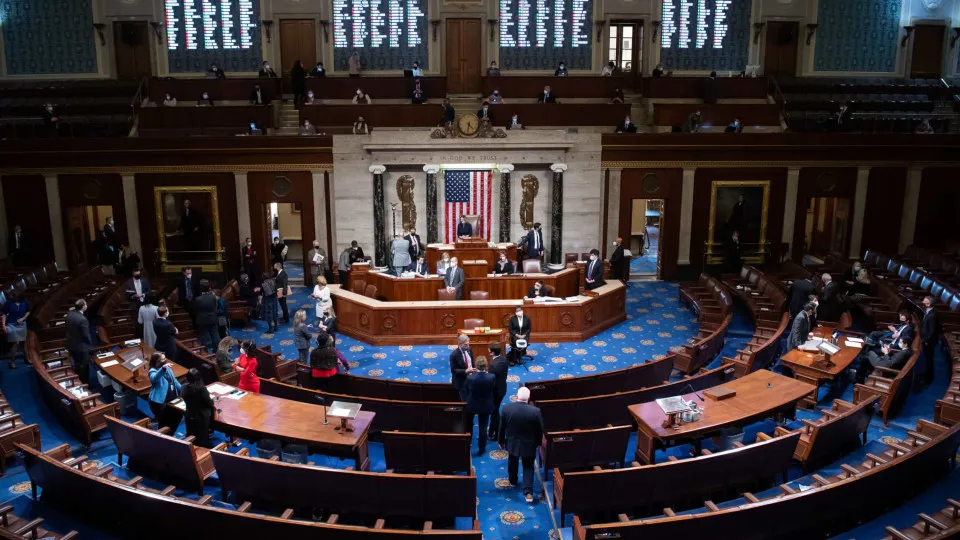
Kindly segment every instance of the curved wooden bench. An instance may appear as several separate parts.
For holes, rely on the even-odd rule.
[[[947,506],[937,512],[925,513],[918,514],[918,521],[911,527],[900,529],[888,526],[884,529],[889,533],[883,540],[910,540],[921,539],[925,540],[946,539],[960,535],[960,501],[953,499],[947,499]]]
[[[544,434],[542,443],[538,450],[541,465],[545,473],[550,469],[557,471],[575,470],[614,465],[618,467],[623,465],[630,436],[634,429],[633,425],[611,426],[594,429],[582,429],[566,431],[548,432]]]
[[[531,392],[531,400],[537,402],[546,400],[569,399],[629,391],[663,384],[668,381],[673,368],[675,355],[671,354],[660,359],[617,370],[591,375],[561,379],[534,381],[523,383]]]
[[[19,444],[41,450],[41,445],[39,428],[38,424],[27,424],[23,422],[20,414],[16,414],[4,396],[0,393],[0,477],[5,473],[7,460],[17,454],[16,444]]]
[[[328,391],[339,394],[406,401],[449,402],[456,402],[460,400],[459,394],[449,382],[439,383],[397,381],[381,378],[363,376],[346,373],[340,373],[328,382]]]
[[[789,313],[783,311],[779,326],[772,329],[758,326],[751,340],[742,349],[737,351],[737,357],[723,357],[722,361],[726,364],[734,366],[736,370],[736,376],[740,377],[757,370],[767,368],[775,362],[779,355],[782,340],[788,332],[790,321]]]
[[[872,400],[877,395],[880,399],[879,409],[882,414],[884,424],[888,423],[891,416],[903,405],[910,393],[914,382],[914,369],[921,353],[919,336],[915,336],[912,346],[913,353],[901,369],[878,367],[867,378],[864,383],[854,385],[854,402],[858,404],[866,400]]]
[[[469,472],[473,469],[470,455],[471,435],[466,433],[428,433],[393,431],[383,431],[380,436],[384,449],[385,462],[388,471],[424,473],[432,472]]]
[[[858,446],[866,443],[866,434],[877,404],[876,400],[865,399],[856,405],[837,399],[835,399],[831,409],[823,409],[821,418],[813,421],[802,419],[804,426],[797,430],[791,431],[779,426],[775,430],[774,434],[778,436],[790,433],[799,433],[800,439],[793,457],[801,463],[805,470],[810,470],[812,465],[826,463],[843,455]]]

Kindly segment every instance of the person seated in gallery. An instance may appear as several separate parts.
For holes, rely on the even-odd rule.
[[[557,77],[564,76],[562,77],[568,76],[568,74],[567,70],[563,61],[561,61],[555,71],[555,76],[559,76]]]
[[[930,122],[930,118],[924,118],[918,126],[915,131],[916,134],[932,134],[936,132]]]
[[[417,275],[424,276],[428,274],[428,266],[425,260],[424,254],[417,257],[416,261],[411,264],[408,270],[413,273]]]
[[[664,75],[664,71],[662,65],[663,64],[658,63],[652,71],[652,77],[661,77]]]
[[[495,263],[494,274],[499,275],[512,275],[515,271],[512,261],[508,260],[506,252],[500,252],[499,256],[499,260]]]
[[[741,133],[743,129],[743,125],[741,119],[738,117],[734,117],[733,121],[730,122],[725,129],[725,133]]]
[[[681,132],[686,133],[696,133],[700,131],[700,126],[702,122],[702,115],[699,109],[689,115],[686,121],[681,127]]]
[[[316,104],[315,93],[311,90],[309,91],[308,91],[305,98],[304,99],[303,103],[308,105],[312,105]]]
[[[304,119],[303,123],[299,129],[299,135],[308,136],[312,135],[316,135],[316,128],[312,124],[309,119]]]
[[[309,77],[326,77],[326,72],[324,66],[322,62],[318,62],[315,67],[309,73]]]
[[[552,93],[550,85],[544,86],[543,92],[539,95],[538,99],[538,103],[556,103],[556,96]]]
[[[501,76],[500,70],[498,66],[496,61],[492,61],[487,71],[487,76],[493,77],[494,76]]]
[[[364,118],[361,115],[354,124],[353,127],[353,134],[369,134],[370,129]]]
[[[414,80],[414,87],[411,94],[411,98],[412,104],[423,104],[427,102],[427,97],[425,91],[422,86],[422,81],[419,77]]]
[[[532,299],[539,297],[547,297],[547,293],[546,289],[542,280],[537,280],[534,284],[529,290],[525,298]]]
[[[210,106],[214,106],[214,101],[210,97],[208,92],[203,92],[201,97],[198,101],[197,106],[200,107]]]
[[[895,344],[888,345],[884,344],[879,352],[873,350],[867,351],[865,357],[861,359],[860,365],[856,372],[856,382],[861,383],[878,367],[893,369],[900,369],[906,364],[912,353],[909,342],[901,337]]]
[[[613,61],[609,61],[602,69],[600,75],[602,77],[609,76],[613,76],[616,71],[616,66]]]
[[[510,122],[507,124],[506,129],[510,130],[511,129],[527,129],[523,125],[519,119],[519,115],[516,113],[514,113],[511,118]]]
[[[224,71],[219,67],[217,63],[212,63],[210,67],[206,72],[206,78],[211,79],[225,79],[226,77]]]
[[[255,136],[264,135],[264,130],[256,125],[253,121],[249,125],[247,135],[252,136],[257,135]]]
[[[622,123],[616,127],[615,133],[636,133],[637,131],[636,125],[632,123],[630,115],[627,115]]]
[[[258,77],[263,78],[276,78],[278,77],[275,71],[271,67],[267,61],[263,61],[261,69],[258,72]]]
[[[490,113],[489,102],[484,101],[481,108],[477,113],[477,117],[481,120],[485,120],[490,121]]]
[[[874,351],[875,352],[880,351],[883,345],[895,345],[902,339],[911,344],[915,335],[915,330],[910,320],[910,312],[906,310],[901,310],[898,315],[900,321],[895,325],[890,325],[884,330],[876,330],[869,333],[864,348],[866,352]]]
[[[625,98],[622,88],[617,88],[614,90],[614,94],[611,98],[609,103],[614,104],[624,104]]]
[[[352,104],[372,104],[372,100],[369,94],[365,93],[362,89],[358,88],[355,94],[352,99]]]
[[[172,107],[177,106],[177,101],[175,97],[173,97],[171,93],[167,92],[164,97],[162,102],[163,106]]]
[[[491,95],[487,99],[486,101],[491,104],[503,104],[503,100],[502,96],[499,91],[499,89],[494,89]]]
[[[703,81],[701,89],[701,98],[704,104],[713,104],[717,103],[717,83],[716,78],[717,76],[716,71],[711,71],[710,76]]]
[[[264,105],[269,103],[264,93],[259,84],[255,84],[251,92],[249,100],[250,104],[255,105]]]
[[[417,77],[418,78],[423,76],[423,70],[420,65],[418,61],[414,61],[412,66],[411,73],[413,77]]]
[[[474,232],[471,224],[466,222],[464,216],[460,216],[458,225],[457,226],[457,238],[468,238],[472,237]]]

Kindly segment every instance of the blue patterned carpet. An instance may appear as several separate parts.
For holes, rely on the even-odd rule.
[[[535,360],[523,367],[512,368],[509,377],[509,395],[514,395],[521,381],[562,378],[622,368],[663,355],[671,346],[682,344],[696,334],[697,319],[677,301],[677,284],[662,282],[631,282],[627,294],[628,320],[584,343],[536,343],[529,349]],[[570,528],[558,529],[559,519],[548,505],[551,482],[534,482],[539,499],[535,504],[525,504],[520,489],[507,485],[506,454],[488,443],[486,455],[472,458],[478,480],[478,517],[486,540],[570,538]],[[338,342],[354,373],[400,380],[441,382],[449,380],[448,356],[451,346],[374,347],[343,336]],[[87,449],[65,430],[41,402],[31,368],[21,366],[13,371],[0,367],[0,386],[15,410],[28,422],[40,423],[44,449],[63,443],[106,464],[116,465],[116,454],[109,435],[103,435]],[[0,491],[20,515],[43,516],[52,529],[64,532],[72,528],[81,532],[83,538],[115,538],[106,532],[90,528],[75,517],[62,514],[65,510],[29,500],[29,482],[18,459],[14,458],[5,477],[0,478]],[[945,380],[911,396],[905,408],[888,427],[875,419],[868,433],[871,442],[885,437],[902,438],[906,429],[913,428],[917,417],[931,418],[935,397],[944,395]],[[915,518],[917,511],[935,510],[947,496],[956,497],[958,474],[954,473],[916,501],[896,511],[897,523]],[[267,325],[257,320],[251,327],[231,331],[235,337],[270,345],[288,357],[296,356],[289,325],[274,336],[263,333]],[[752,333],[751,323],[738,308],[723,355],[731,355]],[[856,536],[842,535],[837,538],[871,538],[883,536],[883,526],[890,523],[886,517],[858,528]],[[828,406],[834,397],[852,398],[852,388],[845,386],[824,389],[820,396],[820,406]],[[371,470],[385,471],[382,445],[371,443]],[[758,431],[772,433],[775,423],[762,422],[745,428],[744,442],[752,441]],[[857,462],[870,445],[817,472],[835,474],[841,462]],[[343,468],[353,463],[316,454],[309,459],[320,465]],[[303,305],[312,310],[305,287],[295,287],[291,306]],[[130,421],[148,415],[146,403],[140,399],[139,410],[129,417]],[[810,481],[797,470],[790,475],[798,484]],[[218,497],[217,481],[214,477],[206,492]],[[680,457],[690,449],[681,445],[669,453]],[[797,419],[818,417],[816,413],[800,412]],[[468,528],[470,520],[460,519],[457,528]],[[117,468],[118,476],[134,475],[124,468]],[[628,455],[633,455],[635,436],[628,447]],[[197,495],[180,492],[176,494],[193,498]],[[108,389],[104,391],[106,400],[112,398]],[[218,434],[213,443],[226,440]]]

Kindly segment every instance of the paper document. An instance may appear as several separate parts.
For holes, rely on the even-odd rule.
[[[97,355],[97,359],[101,359],[107,358],[115,355],[113,352],[104,352],[106,353],[101,353]]]
[[[208,387],[208,392],[220,395],[226,394],[233,391],[235,388],[219,383],[214,383]]]
[[[112,361],[105,362],[99,366],[103,369],[105,369],[114,366],[119,365],[119,362],[115,360],[110,360]]]
[[[238,400],[245,396],[246,392],[238,390],[236,390],[224,396],[225,398],[234,400]]]
[[[144,360],[140,359],[135,359],[130,361],[130,365],[135,368],[136,368],[144,364]]]
[[[328,416],[341,417],[347,416],[350,414],[350,410],[345,408],[341,408],[331,408],[328,412]]]
[[[178,398],[168,403],[171,405],[183,411],[186,411],[186,405],[184,401],[180,398]]]
[[[862,349],[864,343],[860,342],[855,342],[848,339],[845,342],[845,346],[853,348]]]
[[[847,337],[846,340],[847,342],[860,343],[864,343],[864,340],[860,338],[856,337]]]

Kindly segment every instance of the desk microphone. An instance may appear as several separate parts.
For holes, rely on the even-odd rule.
[[[705,401],[704,397],[696,391],[692,385],[688,383],[681,391],[681,393],[688,388],[689,388],[700,401],[703,402]]]
[[[318,403],[324,407],[324,418],[323,425],[328,425],[329,423],[328,419],[327,418],[327,408],[326,399],[322,396],[315,396]]]

